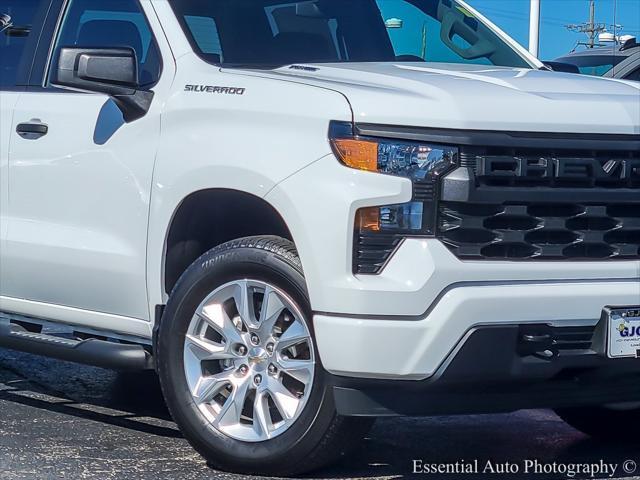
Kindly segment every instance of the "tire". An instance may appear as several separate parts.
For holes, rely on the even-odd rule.
[[[198,452],[216,469],[240,473],[276,476],[291,476],[314,470],[334,461],[357,445],[374,422],[370,419],[344,417],[337,415],[331,388],[327,382],[327,375],[322,368],[313,335],[312,315],[301,264],[293,243],[280,237],[260,236],[235,240],[214,248],[197,259],[180,278],[171,294],[160,324],[156,345],[157,368],[163,392],[170,412],[185,437]],[[191,353],[187,354],[185,343],[198,316],[193,316],[212,295],[221,295],[231,282],[243,282],[242,278],[264,283],[273,287],[293,303],[288,312],[295,309],[299,314],[295,321],[307,328],[310,340],[296,347],[315,352],[315,365],[311,366],[306,378],[312,377],[301,396],[304,406],[296,410],[297,415],[287,427],[285,417],[273,408],[273,396],[261,404],[263,411],[268,411],[269,420],[261,422],[255,406],[248,426],[242,410],[240,423],[226,433],[214,426],[218,417],[228,418],[209,406],[215,404],[221,413],[236,390],[236,386],[227,385],[211,404],[197,404],[185,365],[190,366]],[[272,438],[248,441],[242,435],[253,435],[253,431],[267,432],[278,424],[287,428]],[[248,357],[252,376],[267,360],[257,354]],[[222,362],[235,362],[229,371],[241,376],[244,365],[234,371],[239,360],[233,359]],[[227,335],[221,343],[226,348],[235,334],[227,329]],[[226,363],[219,363],[217,375],[227,375]],[[265,370],[263,383],[274,381]],[[288,375],[277,373],[283,384]],[[235,420],[238,408],[228,415]],[[245,303],[254,305],[256,317],[258,310],[254,301]],[[241,344],[235,354],[243,352]],[[198,393],[201,382],[197,382],[196,389]],[[243,316],[239,312],[234,321]],[[239,331],[244,335],[244,326]]]
[[[631,408],[613,408],[609,406],[583,407],[575,408],[555,409],[556,414],[565,422],[577,430],[595,439],[621,443],[626,442],[637,443],[639,442],[633,426],[640,426],[640,408],[635,405]],[[625,425],[630,428],[621,429],[620,425]]]

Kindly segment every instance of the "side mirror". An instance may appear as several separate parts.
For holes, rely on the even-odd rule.
[[[574,73],[579,74],[580,72],[579,68],[576,65],[568,63],[551,61],[546,61],[542,63],[548,69],[552,71],[568,73]]]
[[[100,93],[109,95],[122,112],[124,120],[128,123],[143,117],[149,110],[154,95],[152,91],[139,90],[137,60],[135,52],[132,48],[107,48],[101,49],[69,47],[64,47],[60,49],[56,70],[53,73],[51,83],[56,86],[87,92]]]

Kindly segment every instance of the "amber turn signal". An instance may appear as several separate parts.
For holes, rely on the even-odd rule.
[[[376,232],[380,231],[380,207],[368,207],[357,210],[356,217],[355,225],[357,230],[362,231],[370,231]]]
[[[341,162],[352,168],[369,171],[378,171],[378,143],[370,141],[351,139],[333,139],[332,142],[336,154]]]

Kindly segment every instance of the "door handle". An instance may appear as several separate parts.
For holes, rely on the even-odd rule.
[[[21,137],[25,139],[34,140],[42,137],[48,133],[48,125],[47,125],[35,119],[29,122],[23,123],[17,125],[16,131]]]

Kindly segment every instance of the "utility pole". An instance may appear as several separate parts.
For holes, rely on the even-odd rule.
[[[595,0],[590,0],[590,17],[588,33],[589,37],[589,48],[594,48],[595,44]]]
[[[588,42],[579,42],[578,45],[584,45],[588,48],[594,48],[597,44],[596,40],[599,33],[605,32],[607,29],[606,25],[602,23],[596,23],[595,18],[595,0],[590,0],[590,18],[588,23],[565,25],[568,30],[580,33],[585,33],[588,37]]]
[[[542,0],[531,0],[530,11],[529,48],[530,53],[537,58],[539,55],[539,42],[540,20],[540,8],[541,10],[540,1]]]

